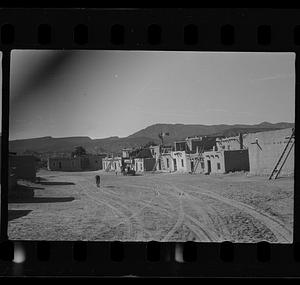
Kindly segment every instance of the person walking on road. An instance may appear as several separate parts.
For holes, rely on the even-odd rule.
[[[95,176],[96,182],[97,187],[100,187],[100,176],[98,175]]]

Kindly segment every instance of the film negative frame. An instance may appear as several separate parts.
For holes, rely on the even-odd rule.
[[[294,223],[293,244],[271,244],[264,242],[249,244],[225,242],[221,243],[125,242],[18,241],[8,240],[7,231],[8,148],[10,64],[10,57],[12,49],[103,50],[155,50],[178,51],[267,52],[296,52],[296,125],[298,121],[299,100],[300,62],[298,57],[300,49],[300,11],[291,9],[84,9],[1,9],[0,14],[0,43],[2,54],[2,164],[1,219],[0,276],[99,276],[103,277],[124,276],[201,277],[300,277],[300,199],[298,173],[295,160]],[[14,247],[22,243],[26,253],[26,261],[21,264],[12,263]],[[300,151],[296,140],[295,155]],[[181,258],[177,256],[177,252],[182,253]]]

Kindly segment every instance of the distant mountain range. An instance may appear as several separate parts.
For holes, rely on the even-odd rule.
[[[138,147],[146,144],[150,142],[159,143],[158,132],[168,132],[170,135],[165,137],[165,143],[170,144],[176,141],[184,139],[189,136],[231,136],[236,135],[241,132],[244,133],[249,133],[294,127],[294,123],[288,123],[284,122],[272,124],[273,123],[264,122],[256,125],[247,125],[243,124],[229,125],[222,124],[218,125],[201,125],[171,124],[154,124],[133,134],[123,138],[117,137],[112,137],[101,139],[92,139],[86,136],[80,137],[72,137],[54,138],[50,136],[38,138],[15,140],[10,141],[9,144],[10,151],[20,154],[31,153],[52,155],[72,152],[76,146],[83,146],[89,153],[120,152],[122,148],[129,147]]]

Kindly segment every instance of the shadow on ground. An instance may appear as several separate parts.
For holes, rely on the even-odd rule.
[[[40,183],[39,181],[39,184],[44,185],[75,185],[75,183],[71,182],[51,182],[49,181],[45,182],[41,181]]]
[[[36,180],[36,182],[44,181],[48,181],[49,180],[43,177],[37,176],[35,180]]]
[[[76,198],[72,197],[34,197],[34,189],[45,189],[43,188],[26,186],[24,185],[17,185],[17,187],[13,190],[9,192],[8,199],[8,203],[48,203],[65,202],[69,202],[74,200]]]
[[[27,215],[33,210],[8,210],[8,222],[22,217]]]

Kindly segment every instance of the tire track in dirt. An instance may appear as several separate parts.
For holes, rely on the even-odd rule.
[[[161,241],[164,242],[168,241],[174,234],[177,230],[183,223],[184,219],[184,214],[181,197],[179,199],[178,196],[175,196],[176,198],[179,202],[179,213],[176,221],[174,225],[167,233],[162,239]],[[150,181],[152,181],[152,185],[153,185],[158,189],[161,184],[162,184],[169,185],[165,183],[157,184],[157,181],[153,181],[151,178]],[[175,194],[171,195],[174,196],[174,195]]]
[[[261,223],[273,233],[279,242],[290,242],[292,239],[292,232],[285,228],[283,222],[271,216],[266,213],[263,213],[248,205],[238,201],[229,199],[215,193],[209,190],[205,189],[204,188],[205,192],[200,192],[201,188],[191,185],[187,185],[183,183],[176,182],[169,180],[160,181],[162,179],[157,179],[162,183],[166,183],[170,185],[175,191],[177,187],[176,185],[180,185],[184,186],[184,190],[181,188],[177,188],[182,192],[188,194],[196,193],[204,196],[209,197],[234,208],[238,209],[243,212],[248,214]],[[193,195],[191,195],[193,199],[203,203],[202,199]],[[187,188],[197,189],[199,191],[193,191]],[[214,213],[217,211],[213,209]],[[224,230],[227,231],[225,226]]]
[[[80,186],[79,187],[84,191],[84,194],[94,202],[97,204],[100,204],[105,206],[113,210],[113,212],[117,213],[120,217],[125,219],[125,221],[122,221],[112,227],[116,227],[122,224],[127,224],[128,228],[128,235],[131,236],[131,223],[130,221],[125,214],[115,207],[110,204],[106,202],[100,201],[96,198],[89,194],[87,188],[79,182],[76,183]],[[104,231],[103,233],[107,232],[108,231]]]
[[[208,233],[201,228],[203,227],[199,227],[197,219],[195,225],[196,223],[197,227],[194,226],[192,222],[196,221],[195,220],[195,219],[191,217],[193,216],[187,215],[185,213],[185,217],[189,219],[186,221],[185,221],[184,225],[190,229],[190,231],[194,233],[198,239],[199,242],[211,242],[216,240],[212,240],[209,234],[206,234]]]
[[[144,228],[140,220],[137,216],[147,207],[151,204],[156,197],[154,196],[145,206],[141,208],[137,211],[135,211],[127,206],[120,202],[117,202],[114,198],[113,203],[114,203],[118,205],[120,207],[127,210],[127,211],[131,213],[130,217],[123,212],[121,212],[125,215],[129,222],[131,226],[130,238],[133,233],[133,224],[130,219],[134,219],[142,230],[144,232],[151,238],[153,234],[154,233],[152,233]],[[113,199],[111,197],[107,197],[108,194],[108,196],[111,195],[116,197],[119,199],[124,200],[125,196],[124,198],[114,193],[106,193],[108,192],[107,188],[105,191],[101,191],[101,194],[104,194],[104,197],[106,194],[106,202],[108,198],[109,199]],[[91,183],[92,182],[86,180],[85,182],[89,184],[92,188],[92,189],[95,188],[98,190],[95,185]],[[114,226],[115,227],[122,223],[120,223]],[[156,190],[150,189],[153,190],[156,194]],[[108,201],[107,203],[109,203],[111,205]]]
[[[214,235],[214,241],[220,240],[220,239],[224,240],[231,236],[230,235],[228,228],[226,227],[222,218],[218,212],[202,200],[198,199],[196,199],[192,196],[189,194],[185,192],[185,197],[189,199],[189,204],[196,213],[204,219],[207,225],[210,225],[214,228],[209,231]],[[218,230],[218,231],[215,231],[216,226],[217,224]],[[216,232],[220,232],[221,229],[221,235]],[[199,222],[196,218],[195,220],[199,223]],[[216,224],[216,220],[218,221]],[[201,226],[201,224],[198,225]]]
[[[180,206],[178,218],[174,226],[173,227],[167,234],[163,239],[162,241],[168,241],[180,226],[184,224],[186,226],[196,234],[196,235],[199,239],[199,241],[216,241],[219,239],[217,235],[213,232],[211,230],[205,229],[203,224],[193,217],[185,212],[184,213],[183,203],[183,199],[186,199],[185,192],[182,191],[177,187],[173,185],[168,183],[163,183],[169,186],[174,190],[176,191],[179,197],[180,198],[177,197],[180,203]],[[187,220],[189,221],[185,221],[185,218],[189,219]],[[194,223],[197,227],[193,226]],[[175,196],[176,198],[176,193]],[[190,223],[192,222],[193,224]]]
[[[184,212],[184,217],[188,218],[190,220],[186,222],[188,223],[184,223],[197,237],[200,241],[212,241],[211,237],[210,236],[207,232],[203,230],[201,224],[195,219],[191,216],[185,213]],[[146,202],[142,201],[138,201],[138,203],[145,204],[149,207],[152,208],[156,209],[160,211],[165,211],[168,216],[173,217],[174,215],[165,209],[161,207],[154,205],[149,202],[153,202],[153,198],[152,201]],[[166,238],[171,238],[173,231],[173,235],[175,233],[177,228],[180,227],[180,220],[179,223],[177,218],[177,226],[176,223],[170,233],[169,231],[169,236]],[[130,184],[126,184],[126,186],[128,186],[140,188],[146,188],[147,190],[151,190],[151,187]],[[167,203],[170,207],[171,209],[175,207],[173,205],[168,201],[166,197],[162,197]],[[156,193],[161,197],[167,195],[166,193],[162,194],[161,192],[156,189],[155,188]],[[158,235],[164,231],[162,230],[158,232],[155,234]],[[199,227],[197,228],[195,227],[190,221],[191,221]],[[170,195],[174,196],[174,192]],[[115,195],[113,192],[112,195]],[[216,240],[217,236],[215,236]],[[158,187],[157,185],[154,186]],[[117,196],[119,197],[119,195],[116,195]]]
[[[182,203],[182,199],[180,198],[182,197],[178,198],[179,202],[179,212],[177,220],[175,224],[171,229],[165,236],[162,240],[162,242],[166,242],[172,237],[179,227],[183,224],[184,218],[184,213]]]
[[[279,242],[290,242],[292,239],[292,233],[285,227],[283,222],[275,218],[264,212],[258,211],[251,206],[241,202],[235,200],[229,199],[204,188],[205,192],[199,191],[200,189],[199,187],[190,185],[186,186],[187,185],[181,184],[187,187],[193,188],[199,190],[195,193],[202,195],[212,198],[226,204],[230,206],[238,209],[248,214],[260,222],[273,232]],[[200,199],[198,197],[192,196],[196,199]]]
[[[161,206],[150,204],[150,202],[152,203],[153,201],[154,199],[151,201],[146,201],[140,200],[141,193],[140,191],[139,197],[140,198],[133,202],[138,203],[145,205],[149,205],[148,206],[159,210],[164,212],[168,215],[170,216],[174,216],[174,214],[170,213],[171,212]],[[166,204],[168,205],[171,210],[174,209],[174,205],[172,205],[166,197],[165,198],[166,193],[162,193],[161,191],[157,189],[159,187],[155,187],[155,190],[154,190],[157,197],[155,198],[159,198],[161,200],[163,199]],[[138,188],[143,188],[149,190],[153,190],[153,185],[151,186],[143,186],[131,184],[126,184],[126,186],[128,186]],[[122,199],[125,199],[129,201],[133,201],[131,199],[126,197],[122,195]],[[121,197],[114,192],[109,190],[107,191],[112,192],[111,194],[116,196]]]

